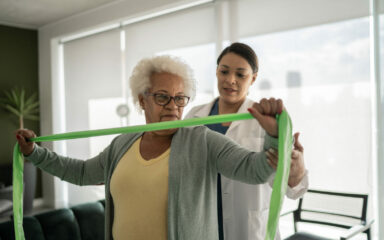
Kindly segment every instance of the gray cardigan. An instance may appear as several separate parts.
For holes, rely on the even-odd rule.
[[[193,240],[197,239],[214,240],[218,239],[216,187],[217,172],[232,179],[254,184],[265,183],[274,170],[267,163],[265,153],[251,152],[241,147],[236,143],[221,134],[214,132],[203,126],[198,127],[180,128],[173,136],[169,161],[168,224],[168,240]],[[112,228],[114,216],[114,205],[110,190],[110,180],[114,170],[122,156],[143,133],[125,134],[117,136],[106,149],[97,156],[85,161],[61,156],[44,148],[36,146],[33,152],[26,158],[43,170],[64,180],[77,185],[91,185],[104,183],[106,203],[105,214],[105,239],[112,239]],[[277,148],[277,139],[270,137],[266,134],[264,149]]]

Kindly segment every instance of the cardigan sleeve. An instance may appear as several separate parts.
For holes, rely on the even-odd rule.
[[[217,172],[231,179],[241,181],[246,183],[255,184],[265,183],[274,170],[267,162],[267,160],[265,152],[252,152],[242,147],[230,139],[218,133],[211,131],[207,131],[207,142],[209,155],[210,155],[209,159],[216,168]],[[271,137],[267,135],[265,137],[264,149],[277,148],[277,139]]]
[[[56,153],[51,151],[46,148],[41,147],[35,144],[35,148],[31,154],[25,157],[25,158],[44,171],[58,177],[62,180],[78,185],[92,185],[104,183],[104,170],[106,162],[109,156],[110,146],[105,149],[105,150],[95,157],[84,161],[84,160],[77,159],[61,156]]]

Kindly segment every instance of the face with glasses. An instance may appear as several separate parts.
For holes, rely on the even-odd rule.
[[[140,105],[144,111],[147,124],[156,122],[167,121],[180,120],[182,116],[184,108],[189,102],[189,98],[184,92],[184,83],[182,78],[174,74],[169,73],[165,72],[159,73],[153,73],[150,78],[151,86],[145,93],[139,96]],[[175,128],[170,130],[158,131],[158,133],[167,134],[171,134],[175,132]]]

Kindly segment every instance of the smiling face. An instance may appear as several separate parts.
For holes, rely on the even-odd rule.
[[[217,68],[216,74],[218,81],[218,88],[221,100],[228,104],[241,104],[245,99],[249,90],[249,88],[255,81],[257,73],[253,73],[252,68],[246,60],[240,56],[234,53],[230,52],[223,56],[220,61]]]
[[[150,78],[151,84],[151,88],[146,92],[149,94],[143,95],[139,95],[139,100],[142,107],[145,113],[146,123],[153,123],[157,122],[179,120],[181,119],[184,107],[180,107],[175,104],[174,99],[171,99],[169,103],[163,106],[160,105],[155,102],[155,97],[151,94],[159,94],[168,95],[172,97],[179,96],[186,96],[184,92],[184,83],[181,77],[167,72],[163,72],[161,73],[153,73]],[[166,135],[174,133],[176,129],[157,131],[157,133],[162,135]]]

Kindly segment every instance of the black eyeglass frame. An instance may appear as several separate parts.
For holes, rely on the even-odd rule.
[[[188,96],[171,96],[167,94],[163,93],[150,93],[146,92],[145,95],[148,96],[153,96],[154,98],[155,103],[161,106],[165,106],[169,104],[171,100],[173,100],[176,106],[180,107],[184,107],[189,103],[190,97]],[[163,104],[159,103],[156,99],[156,96],[159,96],[157,95],[168,96],[169,98],[167,102]],[[178,105],[176,98],[182,98],[187,99],[186,104],[184,105]]]

